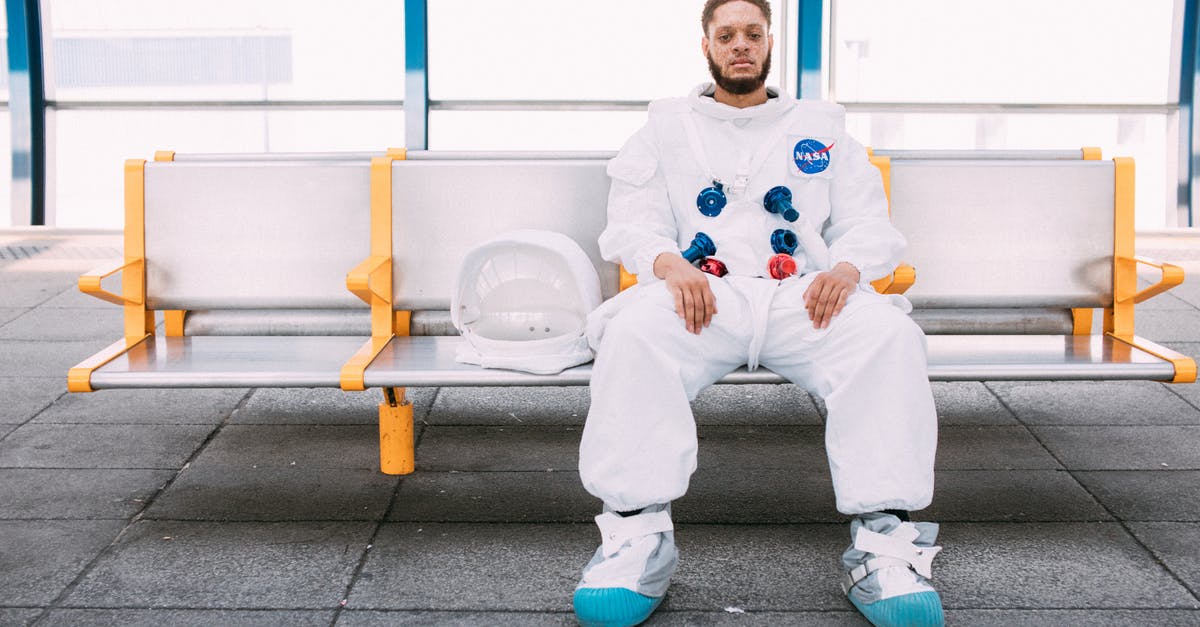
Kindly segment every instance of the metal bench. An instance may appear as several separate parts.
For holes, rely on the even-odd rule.
[[[590,364],[550,376],[474,367],[453,360],[459,341],[449,321],[450,294],[461,259],[477,244],[509,228],[558,230],[576,239],[595,263],[608,298],[633,278],[599,257],[596,241],[605,221],[607,154],[396,152],[367,161],[364,157],[215,157],[127,166],[126,278],[122,297],[99,291],[100,274],[84,276],[81,288],[126,306],[126,337],[69,372],[72,391],[120,387],[205,387],[232,386],[380,388],[381,468],[391,474],[413,471],[412,406],[404,398],[404,387],[587,385]],[[1133,379],[1186,382],[1196,379],[1193,360],[1133,335],[1134,305],[1183,281],[1180,268],[1133,256],[1133,163],[1130,159],[1099,160],[1095,150],[1054,153],[877,152],[873,157],[888,188],[893,219],[909,239],[908,260],[921,277],[906,293],[917,308],[913,316],[929,335],[929,375],[932,380]],[[781,383],[785,380],[764,368],[751,373],[743,368],[723,378],[722,383]],[[902,291],[912,284],[911,267],[875,283],[879,290]],[[1163,279],[1139,292],[1137,265],[1159,267]],[[165,335],[156,336],[147,311],[168,308]],[[1093,309],[1103,310],[1103,332],[1092,333]],[[144,174],[145,231],[138,208]]]
[[[370,155],[204,156],[175,158],[174,153],[158,153],[155,161],[131,160],[125,164],[126,221],[123,262],[80,277],[82,291],[124,306],[124,337],[68,372],[69,391],[125,388],[265,386],[274,387],[337,387],[341,367],[370,335],[369,309],[345,287],[345,273],[361,260],[369,232]],[[121,279],[120,295],[104,289],[103,279],[118,273]],[[155,334],[155,310],[164,311],[164,334]]]

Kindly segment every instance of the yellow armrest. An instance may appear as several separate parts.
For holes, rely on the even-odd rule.
[[[628,288],[631,287],[637,283],[637,276],[630,273],[622,265],[618,267],[620,272],[619,285],[619,291],[623,291]]]
[[[915,268],[909,264],[905,263],[900,263],[892,274],[871,282],[872,286],[881,294],[902,294],[908,290],[915,282],[916,277]]]
[[[392,261],[391,256],[371,256],[348,273],[346,282],[349,290],[369,305],[377,300],[385,303],[391,304],[391,286],[387,284],[387,271]]]
[[[1140,256],[1129,258],[1122,257],[1121,260],[1131,260],[1138,263],[1158,268],[1161,272],[1160,281],[1143,290],[1137,292],[1128,297],[1122,298],[1118,295],[1121,303],[1130,300],[1135,304],[1143,302],[1174,287],[1183,283],[1185,276],[1184,270],[1179,266]]]
[[[103,289],[102,284],[104,279],[119,272],[130,271],[140,276],[143,270],[144,264],[144,259],[135,259],[114,267],[110,266],[103,266],[80,276],[78,283],[79,289],[84,293],[118,305],[142,305],[141,299],[131,300]]]

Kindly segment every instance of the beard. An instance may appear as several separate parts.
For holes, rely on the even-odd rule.
[[[725,76],[710,54],[707,57],[710,72],[717,85],[725,91],[735,95],[745,95],[755,91],[764,85],[769,73],[771,64],[771,54],[769,50],[767,55],[762,65],[762,69],[758,76],[743,78],[733,78]]]

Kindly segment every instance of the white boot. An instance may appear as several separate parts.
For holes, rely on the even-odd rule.
[[[917,627],[941,627],[945,621],[939,595],[930,584],[932,560],[942,548],[934,545],[938,531],[937,524],[903,522],[891,513],[862,514],[851,523],[852,546],[844,552],[842,560],[847,573],[843,582],[843,588],[853,605],[876,627],[906,626]]]
[[[584,570],[573,599],[577,620],[586,627],[636,625],[646,620],[662,601],[678,562],[678,553],[674,540],[669,504],[646,507],[639,514],[623,517],[607,508],[595,519],[602,535],[602,544]]]

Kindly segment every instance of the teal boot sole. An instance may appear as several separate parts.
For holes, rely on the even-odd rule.
[[[854,597],[850,596],[851,603],[876,627],[944,627],[944,613],[940,598],[936,590],[903,595],[882,600],[869,604],[861,604]]]
[[[585,627],[627,627],[639,624],[647,619],[662,601],[662,597],[657,598],[645,596],[624,588],[582,588],[575,591],[573,602],[577,620]]]

